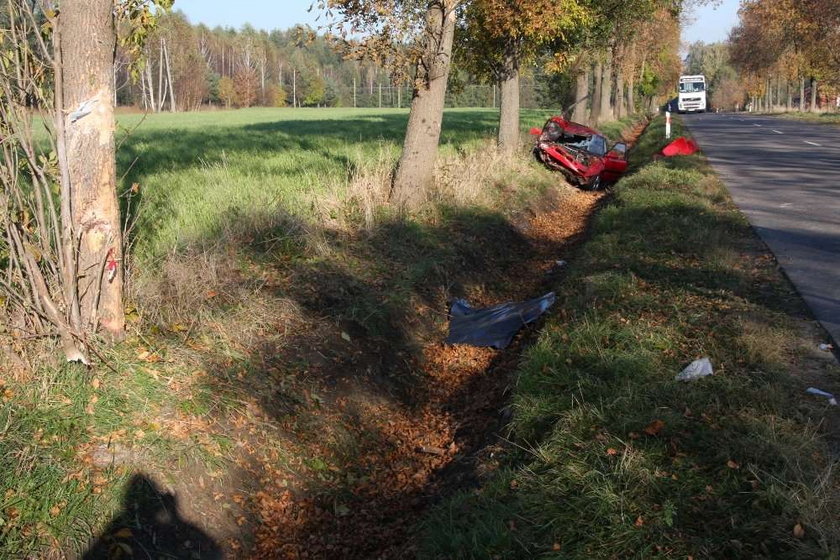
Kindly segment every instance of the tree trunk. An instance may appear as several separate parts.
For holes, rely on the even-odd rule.
[[[165,58],[167,80],[169,84],[170,108],[170,112],[176,112],[176,100],[174,84],[172,78],[170,58],[168,48],[164,39],[162,40],[162,46]]]
[[[456,15],[451,1],[440,1],[430,2],[427,13],[426,45],[424,54],[418,65],[409,118],[402,154],[396,171],[391,195],[394,202],[401,207],[416,207],[424,200],[427,189],[431,186],[441,129],[445,96],[450,68]]]
[[[624,77],[622,71],[619,69],[616,74],[616,83],[615,104],[616,112],[615,117],[618,119],[625,117],[627,112],[625,104],[625,90]]]
[[[595,125],[598,121],[600,113],[600,104],[602,84],[603,69],[603,65],[601,61],[597,61],[594,67],[594,87],[591,99],[590,108],[589,124]]]
[[[572,117],[573,121],[582,123],[586,120],[587,108],[587,102],[589,91],[589,67],[585,64],[583,71],[577,74],[576,82],[574,107]]]
[[[767,78],[767,93],[764,97],[766,101],[765,103],[766,107],[766,111],[769,113],[773,111],[773,105],[774,101],[773,96],[773,78]]]
[[[785,83],[786,99],[786,109],[788,112],[792,110],[792,96],[790,80],[786,79]]]
[[[163,56],[162,39],[161,40],[161,45],[159,45],[159,55],[158,78],[158,93],[157,110],[162,112],[165,99],[164,84],[163,78],[164,64]]]
[[[818,83],[816,78],[812,77],[810,83],[811,83],[810,108],[809,107],[810,112],[816,112],[817,108],[816,106],[817,100],[817,89]]]
[[[157,112],[157,107],[154,86],[151,64],[146,64],[145,71],[146,69],[147,90],[149,98],[149,104],[148,102],[149,109],[153,112]]]
[[[78,259],[79,295],[83,326],[94,331],[100,326],[111,338],[121,339],[124,335],[122,240],[116,182],[112,75],[116,41],[112,0],[77,0],[63,2],[59,22],[64,31],[61,36],[61,57],[64,62],[62,91],[65,120],[66,157],[68,165],[74,237],[78,244]],[[80,106],[91,112],[82,117]]]
[[[498,135],[498,145],[501,152],[508,154],[514,153],[519,146],[520,134],[520,97],[519,62],[515,53],[511,52],[506,58],[505,63],[504,76],[500,81],[500,117]]]
[[[630,77],[627,86],[627,109],[629,114],[636,114],[635,99],[635,90],[634,78],[632,73],[630,73]]]
[[[595,124],[611,121],[615,119],[611,101],[613,85],[612,79],[613,59],[611,49],[606,56],[605,62],[602,66],[602,73],[600,96],[600,106],[598,120]]]
[[[800,85],[799,89],[800,93],[799,102],[799,112],[804,112],[805,108],[805,78],[800,76]]]

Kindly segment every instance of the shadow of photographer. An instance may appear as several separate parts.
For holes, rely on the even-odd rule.
[[[162,558],[191,560],[220,559],[224,556],[221,548],[210,536],[194,525],[180,518],[176,496],[170,493],[161,491],[155,483],[143,474],[136,474],[128,484],[123,500],[123,507],[83,556],[83,560],[158,559]]]

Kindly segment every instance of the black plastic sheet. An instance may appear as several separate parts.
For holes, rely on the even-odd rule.
[[[535,321],[553,305],[556,299],[554,291],[541,297],[523,302],[510,302],[482,309],[474,309],[466,300],[460,299],[454,301],[451,307],[450,331],[446,342],[452,344],[467,344],[475,346],[501,348],[508,346],[517,332],[524,326]]]

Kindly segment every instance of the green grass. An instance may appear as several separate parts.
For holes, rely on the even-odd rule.
[[[810,122],[826,124],[840,124],[840,112],[825,112],[815,113],[794,111],[780,114],[778,116],[789,119],[802,120]]]
[[[664,144],[664,123],[658,118],[648,129],[631,156],[636,173],[618,183],[613,201],[597,215],[590,239],[571,263],[571,272],[558,287],[559,300],[536,344],[527,351],[516,385],[509,437],[513,443],[500,469],[477,491],[463,492],[444,502],[421,526],[421,558],[756,558],[835,558],[840,553],[837,482],[820,421],[833,411],[803,395],[805,384],[794,376],[806,367],[818,367],[824,379],[837,379],[840,373],[834,365],[809,366],[801,348],[815,344],[801,333],[802,304],[773,264],[701,155],[646,163]],[[694,359],[709,355],[717,374],[685,385],[673,376]],[[805,529],[804,540],[792,536],[796,523]],[[677,120],[674,135],[685,134]]]
[[[174,249],[210,243],[254,216],[267,216],[282,212],[307,223],[316,220],[324,198],[334,191],[342,191],[349,177],[380,159],[392,166],[398,157],[409,111],[403,110],[331,109],[256,109],[178,114],[124,115],[118,120],[124,141],[118,153],[118,169],[126,188],[137,182],[141,190],[131,204],[140,208],[136,252],[140,259],[156,258]],[[498,113],[487,109],[454,109],[445,111],[440,149],[443,156],[473,151],[496,132]],[[540,126],[548,115],[537,111],[523,112],[523,127]]]
[[[343,192],[353,177],[397,158],[408,111],[252,109],[226,112],[119,116],[118,174],[125,192],[135,182],[141,186],[130,202],[139,219],[132,235],[130,339],[105,355],[109,365],[90,372],[71,366],[56,366],[46,359],[33,379],[0,379],[0,558],[39,557],[80,548],[119,509],[126,482],[138,469],[175,483],[184,464],[199,463],[213,471],[240,455],[226,426],[192,428],[191,421],[226,422],[242,416],[243,401],[263,399],[273,419],[300,427],[300,437],[321,437],[318,413],[305,410],[312,385],[308,355],[284,347],[286,326],[304,330],[292,344],[309,353],[322,348],[322,335],[338,340],[347,323],[391,354],[414,344],[403,325],[412,304],[436,297],[436,288],[458,278],[467,290],[504,285],[505,264],[514,260],[509,247],[527,248],[504,217],[557,180],[556,176],[530,160],[490,178],[481,188],[492,194],[490,206],[443,204],[429,217],[380,216],[375,228],[361,232],[359,216],[352,215],[350,230],[334,231],[324,218],[356,211]],[[454,166],[491,144],[498,114],[488,110],[449,110],[445,116],[440,155]],[[93,469],[90,453],[110,448],[138,453],[123,464]],[[501,267],[467,278],[458,277],[466,262],[474,266],[492,261]],[[548,115],[535,111],[523,113],[523,129],[542,124]],[[292,355],[266,356],[256,341],[275,343]],[[287,454],[284,440],[262,441],[263,448]],[[515,183],[502,210],[495,206],[502,188]],[[474,242],[478,239],[504,239],[505,246]],[[324,459],[306,456],[313,471]],[[269,279],[280,287],[263,288]]]

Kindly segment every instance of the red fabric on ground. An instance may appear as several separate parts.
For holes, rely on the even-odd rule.
[[[667,146],[661,151],[662,155],[669,157],[680,155],[691,155],[695,153],[699,150],[699,146],[693,141],[684,137],[679,137]]]

